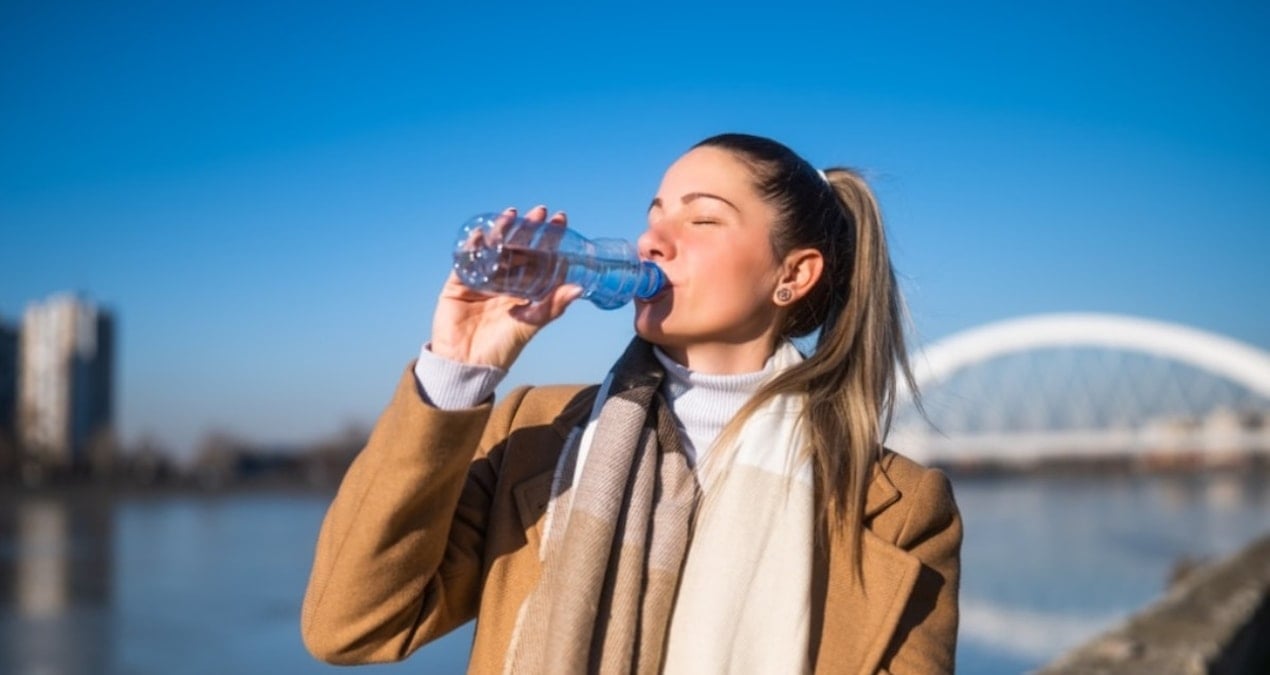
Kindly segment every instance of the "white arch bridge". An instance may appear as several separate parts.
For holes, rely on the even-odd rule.
[[[903,387],[887,444],[922,461],[956,464],[984,462],[1027,463],[1056,458],[1123,456],[1162,458],[1183,455],[1222,458],[1270,452],[1270,354],[1236,340],[1188,327],[1146,319],[1104,314],[1050,314],[1002,321],[953,335],[913,354],[914,373],[929,421],[922,418]]]

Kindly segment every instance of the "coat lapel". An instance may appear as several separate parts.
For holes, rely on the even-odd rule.
[[[815,663],[816,673],[874,673],[898,624],[921,567],[918,559],[874,534],[866,524],[875,516],[898,500],[901,496],[880,466],[875,472],[866,497],[865,516],[866,525],[861,540],[861,580],[852,575],[845,532],[831,532],[823,571],[825,582],[824,605],[816,610],[823,612]]]

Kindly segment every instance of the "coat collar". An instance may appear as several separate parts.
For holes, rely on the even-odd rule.
[[[592,408],[599,390],[599,385],[593,385],[579,390],[569,401],[553,422],[552,427],[561,439],[565,439],[574,428],[585,424]]]
[[[894,455],[888,451],[884,451],[882,458],[875,462],[865,498],[865,520],[870,519],[900,499],[900,494],[887,473],[887,469],[893,459]]]

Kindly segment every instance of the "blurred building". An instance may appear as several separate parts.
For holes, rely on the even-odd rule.
[[[56,470],[74,470],[98,468],[110,464],[112,449],[114,366],[114,321],[110,313],[75,295],[57,295],[45,301],[30,304],[24,314],[20,337],[20,360],[18,390],[18,436],[27,458],[45,467]]]
[[[14,461],[16,434],[18,344],[18,330],[0,320],[0,476],[6,474]]]

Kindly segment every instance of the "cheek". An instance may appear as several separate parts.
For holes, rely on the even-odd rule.
[[[698,275],[743,279],[768,274],[774,265],[770,255],[763,251],[756,251],[754,245],[733,241],[712,241],[703,243],[684,253],[683,262]]]
[[[673,281],[679,283],[678,298],[681,309],[691,305],[694,311],[703,311],[713,314],[720,311],[730,312],[740,309],[751,309],[765,301],[770,294],[779,273],[765,238],[736,236],[732,233],[708,233],[729,235],[682,239],[676,258],[667,263],[666,269]]]
[[[728,298],[733,302],[754,297],[767,295],[776,280],[777,272],[775,265],[769,257],[755,255],[748,251],[742,251],[735,254],[720,256],[708,269],[710,274],[716,278],[729,294],[741,297]]]
[[[719,259],[714,266],[703,268],[704,272],[696,278],[692,287],[679,298],[680,318],[704,325],[723,326],[746,324],[755,317],[764,313],[770,304],[771,286],[771,272],[755,260]]]

